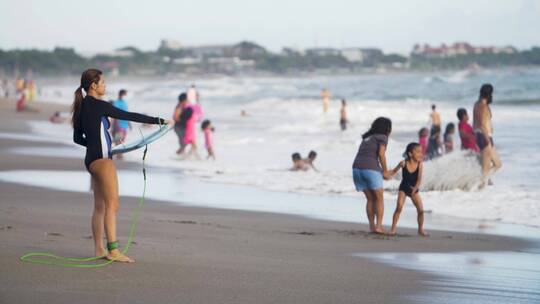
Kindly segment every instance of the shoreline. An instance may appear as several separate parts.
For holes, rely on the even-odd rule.
[[[0,265],[9,275],[1,278],[0,302],[25,302],[88,303],[100,299],[109,301],[143,303],[150,301],[167,302],[214,303],[290,302],[303,303],[348,303],[360,301],[364,303],[403,303],[404,297],[430,290],[425,284],[434,275],[389,266],[366,259],[353,257],[355,253],[408,252],[514,251],[533,246],[529,241],[494,235],[433,230],[431,237],[426,239],[415,236],[415,230],[403,228],[401,237],[393,238],[366,233],[368,225],[313,219],[293,215],[187,206],[147,198],[131,253],[137,261],[134,265],[115,264],[101,269],[77,271],[55,267],[19,263],[18,256],[36,250],[70,256],[86,256],[93,251],[90,228],[92,201],[91,193],[72,192],[0,182],[2,197],[0,217],[0,236],[6,249],[0,253]],[[42,143],[0,138],[0,166],[2,171],[15,169],[84,171],[82,159],[20,155],[6,153],[6,148],[43,146],[54,147],[53,143]],[[43,109],[41,114],[14,113],[14,105],[0,99],[1,128],[3,132],[27,133],[26,125],[17,123],[31,118],[48,119],[49,111],[62,106],[40,103],[32,104]],[[130,219],[137,202],[137,197],[122,197],[118,224],[120,242],[125,241]],[[139,169],[139,163],[116,162],[120,169]]]

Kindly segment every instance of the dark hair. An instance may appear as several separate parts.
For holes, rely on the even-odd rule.
[[[81,76],[80,85],[74,93],[74,100],[71,108],[72,116],[72,125],[74,128],[79,126],[80,112],[82,104],[83,98],[82,92],[83,88],[87,94],[92,83],[98,83],[102,74],[102,71],[95,69],[88,69],[83,72]]]
[[[448,123],[446,126],[445,131],[445,135],[450,133],[450,131],[454,131],[455,130],[455,126],[454,123]]]
[[[293,161],[298,160],[302,159],[301,158],[301,155],[297,152],[296,152],[292,154],[292,159]]]
[[[483,84],[481,87],[479,96],[479,100],[483,99],[487,99],[487,104],[491,104],[492,102],[492,96],[494,88],[493,87],[491,84]]]
[[[421,137],[423,132],[426,131],[427,131],[429,130],[425,127],[424,127],[420,129],[418,133],[418,136]]]
[[[119,99],[120,99],[127,94],[127,90],[123,89],[121,89],[118,94]]]
[[[434,110],[436,109],[436,105],[434,104],[433,103],[431,107],[433,111]]]
[[[211,121],[207,119],[205,120],[201,123],[201,129],[204,130],[209,126],[211,122],[209,122]]]
[[[412,142],[408,144],[404,153],[403,152],[403,156],[406,160],[410,160],[410,158],[409,153],[413,153],[412,152],[416,147],[420,147],[421,145],[419,143],[415,142]]]
[[[462,121],[463,118],[466,114],[467,116],[467,110],[463,108],[459,108],[457,111],[457,116],[460,121]]]
[[[178,101],[180,102],[187,101],[187,94],[185,93],[181,93],[178,97]]]
[[[308,155],[308,158],[311,159],[316,157],[317,156],[317,152],[313,150],[311,150]]]
[[[342,105],[346,105],[346,100],[344,99],[341,100]]]
[[[390,135],[392,128],[392,124],[391,120],[385,117],[378,117],[378,118],[374,120],[370,128],[367,132],[362,135],[362,139],[365,139],[371,135],[380,134],[388,136]]]
[[[431,129],[430,136],[432,136],[436,134],[436,133],[440,133],[441,129],[440,126],[433,126]]]

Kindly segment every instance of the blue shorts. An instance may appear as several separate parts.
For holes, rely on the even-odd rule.
[[[353,179],[356,189],[358,192],[362,191],[366,189],[374,190],[383,188],[383,177],[381,172],[376,170],[364,169],[353,168]]]

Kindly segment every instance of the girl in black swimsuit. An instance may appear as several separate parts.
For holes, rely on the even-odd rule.
[[[75,142],[86,147],[85,166],[91,175],[94,194],[94,210],[92,218],[92,229],[95,245],[95,255],[119,262],[134,262],[134,260],[120,253],[116,233],[116,214],[119,207],[118,182],[116,169],[111,156],[111,140],[109,132],[109,117],[151,124],[161,124],[166,123],[163,119],[120,110],[101,99],[105,92],[105,82],[101,70],[89,69],[82,73],[80,85],[75,92],[75,97],[72,107],[72,123],[74,130],[73,138]],[[107,251],[102,241],[105,231],[107,239]],[[87,96],[83,98],[83,89]]]
[[[415,143],[408,144],[404,155],[406,159],[398,164],[394,170],[397,171],[402,167],[402,180],[400,184],[396,209],[394,213],[392,226],[390,234],[396,235],[397,229],[397,223],[407,196],[410,197],[417,210],[418,230],[418,234],[424,236],[429,236],[423,229],[424,216],[423,205],[419,192],[419,187],[421,183],[423,167],[422,163],[423,157],[421,144]]]

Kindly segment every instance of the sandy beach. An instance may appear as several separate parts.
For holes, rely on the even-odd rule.
[[[507,237],[446,231],[432,231],[429,238],[418,237],[415,230],[401,229],[398,238],[367,234],[367,225],[317,220],[297,216],[183,206],[161,201],[147,200],[136,232],[135,241],[128,254],[137,260],[135,264],[113,264],[99,269],[75,269],[23,263],[18,258],[29,251],[51,252],[66,257],[87,257],[93,253],[90,224],[93,201],[91,193],[68,192],[4,182],[0,182],[0,271],[0,303],[150,303],[399,303],[414,302],[414,296],[429,291],[430,274],[393,267],[353,255],[360,253],[490,251],[519,250],[531,246],[526,241]],[[56,147],[60,145],[0,136],[0,170],[59,170],[84,171],[83,154],[80,159],[19,155],[7,151],[15,147]],[[16,113],[14,100],[0,100],[0,133],[5,134],[26,134],[30,131],[24,121],[45,120],[56,110],[69,111],[67,107],[54,104],[34,103],[41,113]],[[118,226],[121,245],[125,244],[132,214],[137,205],[138,198],[122,197]],[[118,168],[140,171],[140,163],[117,162]],[[364,201],[359,198],[358,212],[364,212]],[[152,174],[151,166],[147,171]]]

